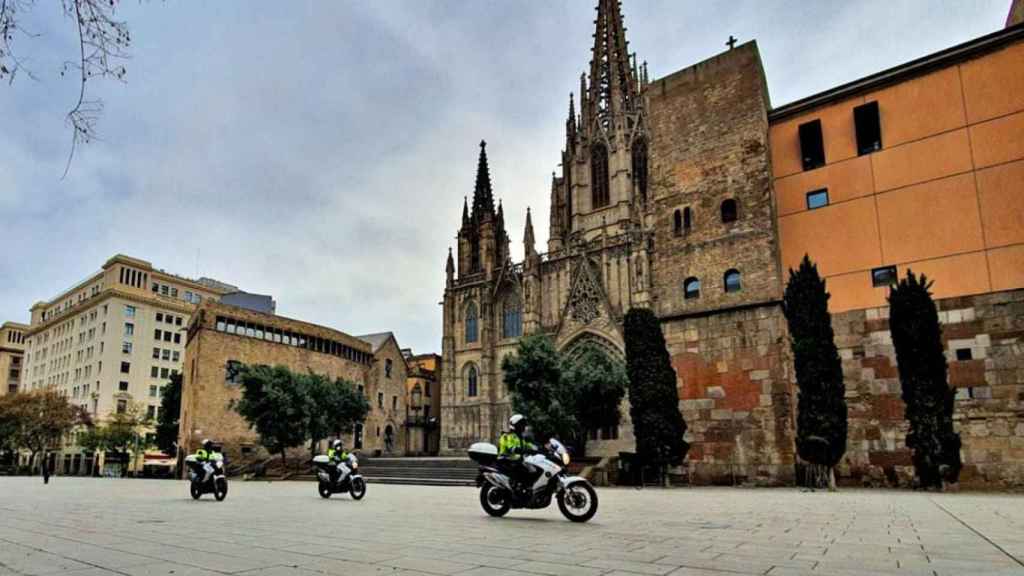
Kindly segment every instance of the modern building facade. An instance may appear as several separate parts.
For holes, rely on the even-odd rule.
[[[25,334],[29,326],[14,322],[4,322],[0,327],[0,395],[13,394],[20,392],[24,366]]]
[[[1024,429],[1020,408],[1024,274],[1024,26],[1015,26],[779,108],[772,108],[756,42],[747,43],[661,78],[651,79],[628,50],[619,2],[599,0],[590,71],[581,79],[579,106],[570,98],[561,171],[552,181],[550,238],[545,253],[538,253],[528,211],[522,264],[511,262],[501,206],[495,209],[486,153],[481,149],[472,208],[465,204],[456,255],[449,251],[443,313],[442,452],[459,452],[476,439],[497,439],[510,408],[499,365],[524,333],[546,332],[566,354],[581,342],[595,342],[612,356],[623,356],[621,320],[630,307],[649,307],[659,316],[677,375],[681,408],[689,424],[688,472],[693,483],[793,482],[797,464],[794,446],[796,391],[781,297],[788,270],[808,253],[827,279],[850,405],[850,439],[839,473],[848,483],[907,484],[911,469],[885,298],[889,284],[910,269],[934,279],[950,363],[951,385],[958,387],[957,423],[964,440],[965,482],[1000,486],[1024,484],[1024,456],[1018,445]],[[602,431],[587,452],[611,455],[634,447],[626,414],[619,429]]]
[[[162,389],[171,375],[181,370],[185,346],[185,329],[196,306],[205,300],[214,300],[238,289],[209,279],[192,280],[158,270],[147,261],[116,254],[104,263],[100,270],[54,298],[36,303],[31,309],[31,324],[23,330],[25,353],[20,390],[55,388],[63,392],[71,402],[85,409],[96,423],[102,423],[109,415],[137,408],[148,421],[154,421],[158,414]],[[145,454],[133,454],[127,463],[112,455],[86,453],[69,443],[58,457],[57,473],[88,474],[98,470],[111,474],[142,468]]]

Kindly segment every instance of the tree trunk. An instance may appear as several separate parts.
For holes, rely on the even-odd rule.
[[[837,491],[835,475],[835,471],[834,467],[828,467],[828,487],[829,491],[833,492]]]
[[[285,471],[286,473],[287,469],[287,465],[286,448],[282,447],[280,452],[282,457],[282,467]]]

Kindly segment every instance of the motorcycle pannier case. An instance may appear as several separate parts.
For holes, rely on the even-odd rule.
[[[479,464],[488,465],[493,464],[496,460],[498,455],[498,451],[496,446],[492,444],[484,442],[479,442],[471,445],[468,452],[471,459]]]

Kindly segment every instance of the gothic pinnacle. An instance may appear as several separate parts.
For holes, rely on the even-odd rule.
[[[472,220],[479,221],[490,218],[494,216],[494,206],[488,162],[486,152],[486,142],[481,140],[480,145],[480,149],[472,210]]]

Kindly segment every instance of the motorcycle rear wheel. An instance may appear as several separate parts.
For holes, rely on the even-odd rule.
[[[588,483],[578,481],[571,484],[564,490],[558,493],[557,497],[559,509],[564,516],[571,521],[580,523],[589,521],[596,513],[598,508],[598,500],[596,492]]]
[[[362,478],[356,478],[351,481],[350,492],[351,497],[355,500],[360,500],[366,495],[366,481]]]
[[[480,495],[480,503],[485,512],[494,517],[502,517],[508,513],[511,507],[508,501],[508,497],[502,495],[502,490],[486,482],[481,488]]]
[[[222,501],[226,498],[228,491],[228,487],[226,479],[223,478],[215,481],[214,490],[214,495],[217,501]]]
[[[202,491],[200,485],[193,481],[194,482],[190,482],[190,495],[194,500],[198,500],[202,495]]]
[[[331,497],[332,493],[331,487],[328,483],[321,480],[318,484],[318,493],[322,498],[327,499]]]

